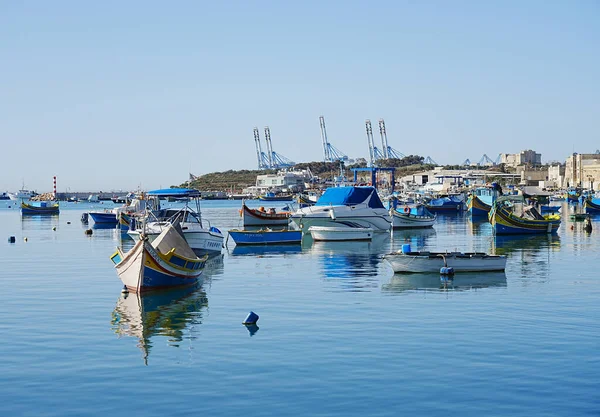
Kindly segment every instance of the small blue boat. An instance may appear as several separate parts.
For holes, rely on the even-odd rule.
[[[89,215],[95,223],[110,224],[117,225],[118,221],[117,213],[111,210],[106,210],[108,211],[104,211],[88,212]]]
[[[245,230],[233,229],[229,231],[229,236],[235,241],[236,245],[255,245],[278,244],[300,244],[302,237],[302,231],[300,230],[287,229],[273,230],[269,228],[263,228],[265,229],[253,230]]]

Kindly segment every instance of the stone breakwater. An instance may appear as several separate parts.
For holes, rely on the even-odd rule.
[[[51,192],[47,193],[45,193],[37,195],[31,198],[32,201],[51,201],[55,200],[55,197],[53,193]]]

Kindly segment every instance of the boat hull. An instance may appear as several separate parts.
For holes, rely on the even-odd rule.
[[[291,213],[287,212],[281,213],[273,213],[263,212],[259,210],[255,209],[250,209],[244,204],[241,210],[242,222],[244,226],[260,226],[283,225],[288,225]]]
[[[21,205],[21,214],[26,215],[55,215],[59,214],[59,204],[54,204],[47,206],[36,206],[32,205],[22,202]]]
[[[560,217],[556,216],[547,220],[534,220],[519,217],[511,213],[504,208],[498,208],[492,210],[490,213],[489,220],[492,225],[492,229],[495,234],[503,235],[510,234],[538,234],[557,233],[559,227],[561,222]]]
[[[302,230],[259,230],[253,231],[233,230],[229,230],[229,234],[237,245],[250,245],[281,244],[297,244],[301,243],[302,235]]]
[[[416,215],[409,213],[403,213],[393,208],[390,212],[391,212],[392,218],[392,227],[395,229],[424,228],[432,227],[436,220],[436,216],[422,216]]]
[[[467,204],[467,209],[471,216],[475,217],[479,217],[488,216],[491,209],[491,205],[487,204],[480,199],[477,195],[470,195]]]
[[[600,214],[600,204],[597,204],[590,200],[591,199],[585,199],[584,204],[585,212],[589,214]]]
[[[118,221],[117,215],[116,213],[109,211],[105,212],[90,212],[88,213],[89,215],[95,223],[110,224],[117,224],[119,220]]]
[[[219,233],[213,232],[208,229],[204,229],[200,230],[192,231],[187,230],[183,230],[183,234],[188,244],[197,255],[212,254],[220,253],[223,246],[223,235]],[[126,233],[136,241],[138,241],[140,236],[140,230],[131,230]],[[148,239],[151,243],[160,233],[160,230],[147,232]]]
[[[391,226],[392,221],[388,211],[384,208],[378,209],[354,209],[348,206],[332,207],[314,206],[301,209],[291,216],[291,220],[301,229],[306,230],[312,226],[333,227],[338,226],[338,221],[347,221],[355,223],[363,227],[369,227],[375,230],[389,230]]]
[[[203,271],[206,259],[196,260],[191,268],[186,268],[167,261],[159,256],[158,252],[154,249],[148,240],[140,240],[136,244],[130,251],[125,254],[119,253],[119,259],[115,260],[117,254],[113,255],[113,262],[118,261],[115,266],[118,276],[129,291],[136,292],[142,292],[173,287],[192,285],[198,283],[200,277]]]
[[[374,230],[370,228],[356,227],[330,227],[310,226],[308,231],[314,241],[341,241],[372,240]]]
[[[395,253],[384,255],[384,259],[390,264],[395,273],[407,273],[440,272],[440,269],[445,266],[454,268],[455,273],[456,272],[504,271],[506,267],[506,256],[486,255],[487,254],[451,253],[442,254],[430,253],[431,254],[417,253],[414,254],[410,253]]]

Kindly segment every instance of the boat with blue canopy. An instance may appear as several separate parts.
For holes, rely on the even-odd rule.
[[[313,206],[300,208],[291,217],[292,221],[300,228],[308,228],[312,226],[336,226],[336,220],[350,221],[365,227],[370,227],[376,231],[389,230],[391,225],[391,217],[378,195],[374,186],[343,186],[328,188]]]

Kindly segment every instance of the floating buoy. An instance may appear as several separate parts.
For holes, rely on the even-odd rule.
[[[16,240],[15,236],[11,236],[8,238],[8,242],[11,243],[15,243],[16,241]]]
[[[24,241],[27,242],[28,240],[28,238],[26,237],[24,237]]]
[[[70,220],[69,222],[68,220],[67,224],[71,224]]]
[[[91,236],[93,233],[92,229],[86,229],[85,232],[86,235]]]
[[[454,269],[453,267],[449,267],[445,266],[440,269],[440,274],[443,275],[454,275]]]
[[[54,231],[58,230],[57,229],[56,226],[52,227],[53,232]]]
[[[243,322],[242,324],[247,325],[254,325],[258,321],[259,317],[257,314],[251,311]]]

